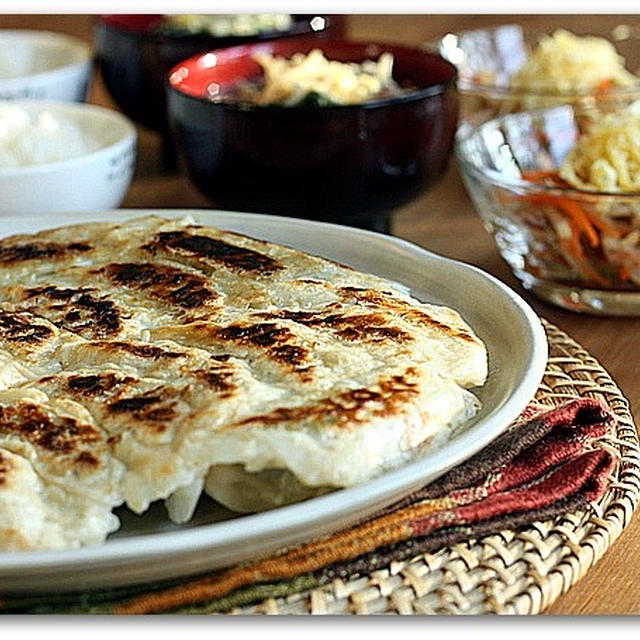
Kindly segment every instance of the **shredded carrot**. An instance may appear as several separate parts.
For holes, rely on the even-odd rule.
[[[619,267],[618,272],[618,277],[622,280],[628,280],[630,276],[630,272],[628,268],[624,265],[623,265]]]
[[[620,230],[608,222],[607,222],[598,216],[591,213],[587,211],[584,211],[585,214],[589,219],[592,225],[596,227],[601,231],[615,238],[619,238],[623,235],[621,230]]]
[[[602,274],[595,268],[586,254],[580,238],[584,237],[590,247],[597,248],[601,245],[600,233],[605,233],[618,239],[623,233],[613,224],[592,213],[573,200],[559,195],[542,193],[504,197],[502,201],[522,201],[553,206],[557,210],[565,215],[572,235],[568,238],[558,237],[558,242],[567,255],[573,257],[571,261],[574,267],[586,281],[590,281],[600,286],[607,287],[612,285],[611,280]],[[570,185],[560,177],[556,171],[539,170],[523,172],[523,178],[536,184],[568,188]],[[621,279],[629,279],[630,275],[628,271],[621,268],[618,274]],[[603,84],[603,91],[608,86]]]
[[[548,178],[554,179],[557,174],[555,171],[545,170],[531,170],[522,172],[522,177],[526,180],[535,182],[539,182],[543,179]]]
[[[599,245],[599,239],[597,238],[593,227],[618,239],[622,234],[620,230],[602,219],[586,210],[581,208],[574,201],[557,198],[559,206],[566,210],[573,217],[586,218],[580,225],[584,230],[591,245],[595,247]],[[571,186],[559,176],[557,171],[542,170],[540,171],[533,171],[523,172],[523,178],[529,181],[539,184],[549,184],[549,182],[553,182],[555,186],[566,187]]]
[[[579,270],[586,281],[591,281],[604,287],[612,285],[611,281],[603,276],[597,271],[593,267],[586,258],[582,247],[577,237],[575,235],[570,238],[559,238],[560,243],[568,253],[574,256],[575,260],[574,266]]]
[[[589,217],[579,205],[573,201],[558,198],[558,205],[572,217],[577,227],[583,231],[589,243],[593,247],[597,247],[600,243],[600,239],[591,222]]]
[[[595,88],[595,92],[598,94],[605,93],[610,89],[613,83],[611,78],[607,78],[599,83]]]
[[[630,280],[631,276],[631,272],[630,271],[626,266],[627,265],[623,265],[619,267],[618,272],[619,279],[624,281],[626,280]]]
[[[574,223],[578,230],[578,234],[582,231],[592,247],[597,247],[601,243],[597,232],[594,228],[589,217],[578,204],[565,198],[544,194],[534,194],[536,195],[518,196],[517,199],[535,203],[539,203],[548,204],[556,207],[565,212]]]
[[[565,187],[569,187],[568,183],[558,175],[557,171],[553,170],[541,170],[537,171],[524,171],[522,174],[523,179],[534,183],[543,185],[553,183],[553,186]]]

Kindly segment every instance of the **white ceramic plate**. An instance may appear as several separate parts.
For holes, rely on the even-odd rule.
[[[115,220],[153,213],[167,217],[191,215],[201,224],[208,224],[288,245],[402,282],[420,300],[445,304],[458,310],[486,344],[489,355],[489,377],[486,385],[476,391],[484,406],[474,421],[441,448],[367,483],[264,513],[236,517],[203,497],[192,522],[181,527],[168,522],[163,506],[156,504],[141,518],[121,509],[122,528],[102,546],[68,551],[0,554],[0,593],[26,591],[67,591],[110,587],[192,574],[227,566],[342,528],[411,492],[472,455],[502,432],[532,398],[543,375],[547,357],[547,340],[540,321],[528,305],[508,287],[477,268],[437,256],[403,240],[346,227],[271,216],[217,211],[164,210],[160,211],[123,210],[83,216],[62,215],[45,218],[0,218],[0,236],[92,220]]]

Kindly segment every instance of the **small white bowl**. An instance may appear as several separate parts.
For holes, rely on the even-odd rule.
[[[23,99],[58,100],[73,102],[81,102],[85,100],[88,92],[92,69],[92,54],[90,46],[78,39],[67,35],[44,31],[14,30],[2,29],[0,33],[0,99]]]
[[[86,135],[97,141],[99,148],[84,155],[48,163],[6,167],[0,167],[0,215],[21,215],[92,211],[119,207],[127,192],[134,174],[137,146],[137,133],[132,123],[117,111],[83,103],[72,103],[31,100],[21,100],[10,103],[24,109],[32,116],[46,110],[56,119],[70,121]]]

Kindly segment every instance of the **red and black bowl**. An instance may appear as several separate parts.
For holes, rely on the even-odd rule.
[[[232,210],[258,212],[329,221],[388,232],[393,209],[414,199],[444,172],[452,153],[458,110],[455,67],[435,53],[389,44],[307,39],[303,38],[252,44],[212,51],[191,58],[174,67],[168,78],[168,108],[172,135],[192,182],[220,208]],[[234,86],[239,80],[256,78],[261,69],[252,57],[257,51],[287,57],[297,52],[307,53],[318,47],[329,60],[357,62],[377,58],[386,51],[394,55],[394,79],[401,85],[411,85],[411,92],[355,105],[335,106],[259,106],[229,101],[213,101],[209,97],[212,85],[222,92]]]
[[[97,63],[107,90],[118,107],[127,115],[140,124],[161,132],[166,132],[167,126],[165,88],[166,76],[170,69],[184,59],[212,49],[239,45],[250,42],[305,35],[323,37],[330,33],[340,33],[344,25],[340,16],[292,15],[292,26],[287,31],[269,31],[253,35],[220,37],[203,33],[174,32],[158,29],[163,19],[163,14],[113,14],[96,16],[94,27],[94,45]]]

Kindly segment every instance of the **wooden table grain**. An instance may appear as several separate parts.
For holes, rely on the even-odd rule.
[[[521,288],[499,255],[473,208],[461,181],[457,166],[453,162],[444,177],[419,199],[395,212],[392,230],[394,234],[438,253],[473,264],[495,275],[522,295],[540,315],[557,325],[587,349],[607,370],[629,400],[636,421],[640,415],[640,359],[636,359],[640,342],[640,319],[624,318],[598,318],[561,310],[534,298]],[[428,41],[446,32],[515,21],[548,32],[557,27],[586,31],[596,22],[612,26],[619,23],[640,22],[640,16],[592,15],[494,15],[437,14],[433,15],[351,15],[346,18],[350,37],[416,45]],[[545,613],[556,615],[615,615],[640,613],[640,516],[636,516],[620,537],[597,564],[573,587],[550,606]],[[181,170],[169,175],[163,169],[159,136],[138,126],[139,148],[136,176],[123,206],[137,208],[211,208],[210,202],[192,187]],[[72,34],[91,42],[93,17],[89,15],[0,14],[0,28],[21,28],[44,29]],[[92,84],[89,102],[115,108],[97,73]]]

